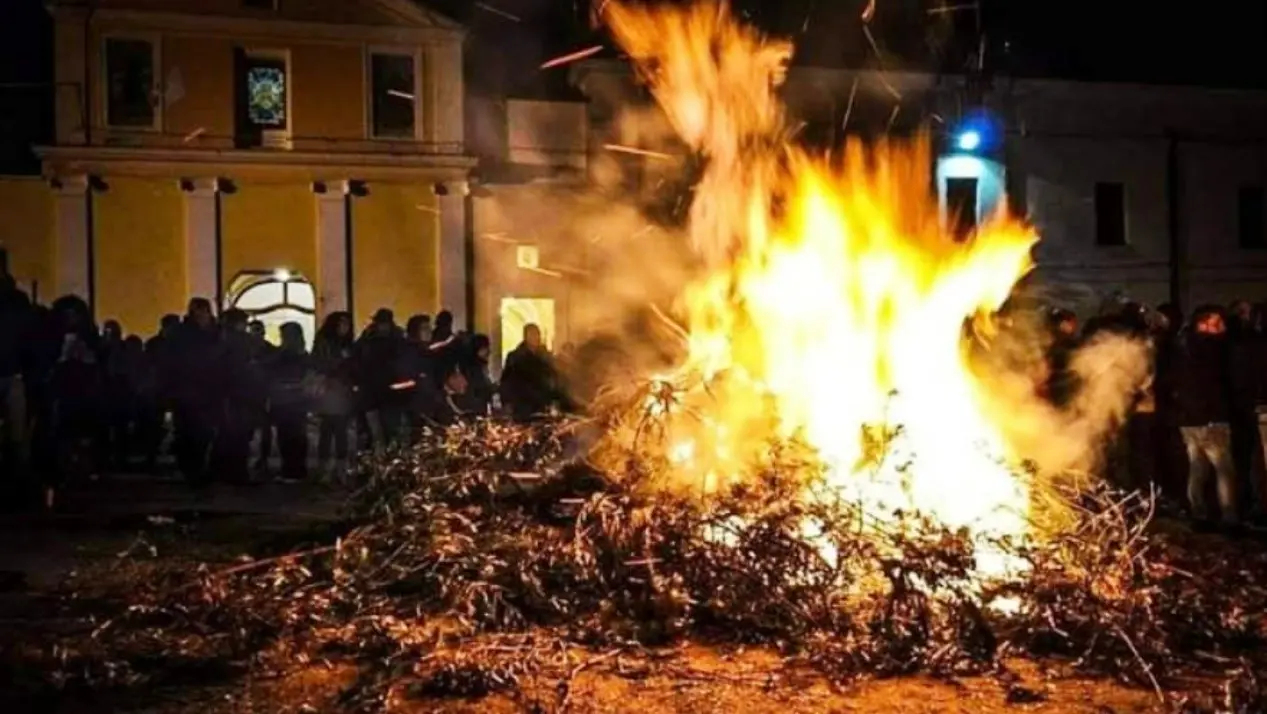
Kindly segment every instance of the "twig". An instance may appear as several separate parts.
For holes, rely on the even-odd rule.
[[[573,690],[573,683],[575,679],[582,671],[615,657],[624,652],[625,648],[621,647],[590,658],[578,664],[570,670],[566,678],[559,683],[560,698],[557,711],[561,714],[570,707]]]
[[[1149,679],[1153,687],[1159,702],[1163,704],[1166,702],[1166,697],[1158,681],[1152,672],[1152,667],[1144,659],[1134,644],[1120,626],[1115,625],[1114,628],[1120,639],[1126,644]]]
[[[335,545],[328,545],[284,554],[274,557],[256,560],[243,564],[224,569],[213,573],[210,577],[217,578],[248,571],[280,562],[318,555],[334,551],[339,546]]]

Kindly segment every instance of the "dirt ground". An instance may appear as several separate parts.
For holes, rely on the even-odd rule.
[[[915,677],[862,681],[841,687],[764,649],[723,649],[691,644],[667,650],[597,652],[574,648],[562,654],[562,666],[544,674],[523,676],[514,692],[469,699],[438,699],[399,691],[394,710],[404,712],[524,712],[755,713],[890,712],[897,714],[992,714],[1002,712],[1118,714],[1173,711],[1180,696],[1171,692],[1165,705],[1151,688],[1079,678],[1059,663],[1008,662],[1006,673],[949,680]],[[10,674],[21,671],[23,658],[66,621],[65,613],[51,615],[48,604],[72,592],[86,603],[97,597],[118,597],[147,572],[194,568],[199,563],[230,563],[246,554],[259,555],[311,537],[324,521],[294,508],[259,512],[123,514],[73,527],[5,527],[10,575],[16,562],[30,571],[0,592],[0,653]],[[0,683],[0,710],[16,712],[131,712],[151,714],[237,714],[243,712],[347,712],[338,695],[358,674],[348,665],[311,663],[275,680],[239,676],[217,683],[207,680],[104,699],[92,694],[16,698]]]

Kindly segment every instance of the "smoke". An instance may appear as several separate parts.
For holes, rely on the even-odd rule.
[[[985,407],[1001,430],[1013,458],[1031,463],[1039,473],[1052,478],[1071,473],[1095,473],[1104,465],[1105,452],[1124,424],[1142,391],[1148,387],[1152,376],[1151,346],[1146,340],[1110,332],[1101,332],[1071,353],[1068,368],[1075,388],[1067,404],[1057,408],[1041,393],[1041,386],[1049,379],[1047,356],[1052,339],[1043,316],[1036,312],[1016,320],[991,341],[987,350],[978,354],[974,366]]]
[[[604,378],[632,385],[680,357],[682,338],[656,316],[677,304],[683,292],[734,261],[735,247],[753,239],[750,228],[762,225],[772,201],[767,189],[783,177],[778,153],[769,150],[770,141],[783,137],[783,121],[770,81],[752,79],[777,75],[790,50],[778,43],[750,56],[728,45],[726,72],[718,76],[716,36],[732,39],[737,46],[756,41],[720,21],[716,12],[698,12],[690,18],[705,29],[684,23],[681,36],[665,35],[658,24],[646,28],[641,42],[679,47],[689,60],[669,66],[632,53],[646,75],[654,72],[660,107],[648,107],[644,97],[623,96],[604,140],[611,144],[593,158],[588,182],[571,187],[531,185],[499,197],[491,220],[476,219],[481,231],[506,234],[541,246],[542,269],[558,274],[529,275],[503,252],[496,260],[481,259],[479,280],[523,285],[529,295],[534,285],[566,285],[571,340],[582,343],[584,335],[608,335],[621,349],[595,350],[596,360],[621,362],[620,368],[604,365]],[[1076,351],[1070,365],[1080,385],[1069,405],[1057,410],[1035,388],[1043,381],[1050,336],[1038,319],[1003,330],[973,360],[983,408],[1014,459],[1031,461],[1042,474],[1094,471],[1101,463],[1105,444],[1124,421],[1150,371],[1147,343],[1107,334]],[[848,374],[865,346],[843,344],[821,355],[832,362],[783,364],[776,377],[811,396],[828,390],[850,396],[849,386],[868,374]],[[758,340],[760,347],[790,357],[764,341],[790,331],[775,322],[764,322],[760,330],[717,320],[718,344],[745,346],[735,340]],[[833,324],[810,324],[803,316],[769,314],[792,321],[802,342],[820,343]],[[833,431],[838,425],[839,408],[856,408],[857,404],[837,404],[834,412],[809,410],[799,416]],[[907,367],[926,357],[924,342],[901,343],[907,352],[889,358]],[[708,164],[703,181],[689,190],[692,151],[706,155]],[[736,296],[723,284],[715,296],[718,310],[732,317]],[[614,74],[618,81],[585,90],[613,101],[626,80]],[[913,169],[891,178],[897,185],[925,188]],[[787,288],[813,282],[815,263],[801,265],[805,280],[788,280]],[[777,304],[809,314],[812,291],[803,302],[782,301]],[[954,316],[955,310],[931,302],[931,314]],[[836,385],[815,384],[801,375],[822,374]],[[673,220],[689,216],[690,232],[677,228]],[[665,200],[685,209],[656,213]],[[577,369],[592,373],[594,363],[582,358]],[[912,366],[919,385],[934,387]],[[703,86],[714,92],[701,97],[693,88]],[[965,283],[965,291],[974,297],[978,286]],[[864,282],[874,274],[857,273]],[[959,425],[945,424],[947,434]],[[927,415],[910,415],[927,423]],[[836,254],[825,250],[822,261]]]

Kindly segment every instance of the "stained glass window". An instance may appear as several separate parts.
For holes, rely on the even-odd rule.
[[[414,59],[411,55],[393,54],[371,54],[371,109],[374,137],[411,138],[415,137],[415,114],[416,92]]]
[[[153,98],[155,71],[153,45],[147,40],[110,38],[105,41],[105,55],[107,86],[107,121],[110,126],[121,127],[152,127],[155,121],[155,105]]]
[[[247,101],[247,115],[250,122],[258,127],[268,129],[278,129],[285,128],[287,123],[287,80],[285,63],[280,61],[252,60],[246,69]]]

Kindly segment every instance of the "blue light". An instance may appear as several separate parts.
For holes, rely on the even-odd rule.
[[[979,148],[982,142],[982,138],[979,132],[974,130],[967,130],[958,135],[956,143],[959,150],[971,152]]]

